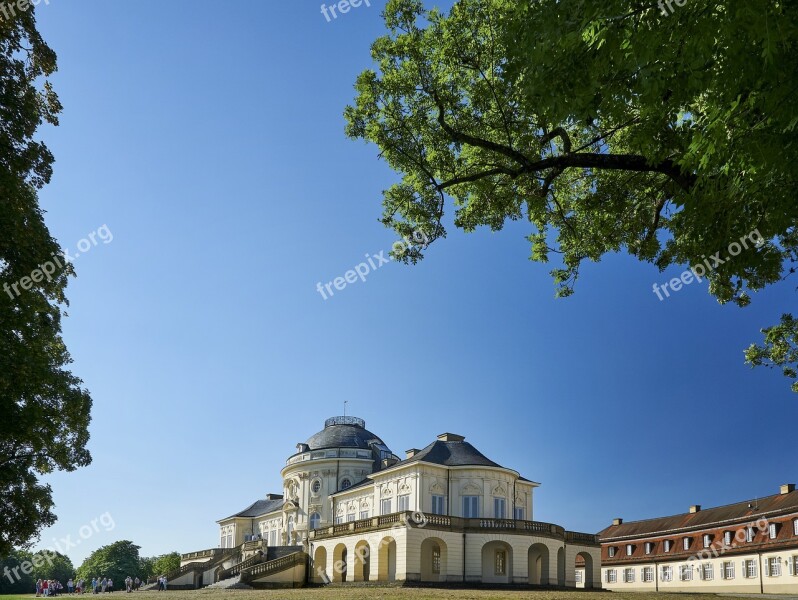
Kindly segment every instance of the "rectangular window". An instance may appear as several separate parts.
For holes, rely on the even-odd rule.
[[[731,531],[727,531],[725,532],[724,533],[724,546],[727,547],[727,548],[731,546],[733,536],[733,532]]]
[[[653,567],[644,567],[642,571],[642,575],[643,581],[648,583],[653,582],[654,578],[654,572]]]
[[[410,511],[410,495],[408,494],[398,495],[398,512]]]
[[[223,535],[221,537],[221,548],[223,548],[223,549],[227,547],[226,544],[226,537],[227,536]]]
[[[753,541],[754,537],[754,531],[753,527],[750,526],[746,528],[746,541],[750,543],[751,542]]]
[[[606,571],[607,581],[609,583],[615,583],[617,580],[617,574],[615,569],[609,569]]]
[[[352,522],[356,520],[356,514],[353,512],[347,514],[347,522]]]
[[[367,510],[360,512],[360,517],[359,517],[361,520],[370,518],[369,517],[369,511]]]
[[[757,565],[755,560],[745,560],[744,562],[745,572],[745,576],[748,578],[757,578]]]
[[[703,537],[703,547],[708,549],[711,545],[712,541],[712,536],[709,534],[704,534]]]
[[[798,519],[796,519],[793,521],[794,529],[794,535],[798,536]]]
[[[608,550],[608,554],[610,558],[611,558],[615,557],[616,553],[616,547],[609,547]]]
[[[712,563],[704,563],[702,566],[702,579],[706,581],[710,581],[714,579],[714,571]]]
[[[724,579],[729,580],[733,580],[735,577],[735,569],[734,562],[730,561],[726,561],[728,562],[723,563],[723,575]]]
[[[789,558],[788,560],[789,570],[789,574],[793,576],[798,576],[798,555]]]
[[[334,520],[334,524],[341,524],[344,522],[344,518],[341,516],[336,516]]]
[[[445,497],[441,495],[432,495],[432,514],[443,515],[445,514]]]
[[[505,498],[494,498],[494,517],[498,519],[505,519]]]
[[[693,565],[682,565],[680,568],[680,581],[693,581]]]
[[[271,530],[269,534],[269,546],[276,546],[276,537],[277,531],[275,530]]]
[[[582,571],[580,570],[576,570],[575,573],[575,580],[577,584],[581,584],[582,582]]]
[[[665,540],[664,544],[664,548],[665,552],[670,552],[670,551],[672,547],[672,540]]]
[[[635,575],[634,568],[626,568],[624,571],[624,582],[627,583],[634,583],[635,579]]]
[[[432,551],[432,572],[436,574],[440,574],[441,562],[441,553],[440,549],[436,544]]]
[[[646,542],[645,547],[645,553],[650,555],[653,551],[654,545],[652,542]]]
[[[661,566],[661,581],[666,582],[672,581],[672,566]]]
[[[517,520],[525,520],[525,512],[524,507],[514,507],[514,519]]]
[[[768,528],[769,536],[770,539],[775,539],[777,536],[777,526],[775,523],[771,523]]]
[[[479,518],[479,512],[478,508],[479,506],[479,496],[462,496],[463,506],[463,518]]]
[[[766,560],[769,568],[767,574],[771,577],[781,577],[781,564],[778,557],[773,557]]]
[[[633,554],[634,550],[634,545],[630,544],[627,544],[626,547],[626,554],[627,556],[631,556]]]
[[[380,504],[381,508],[381,513],[382,515],[386,515],[391,513],[391,500],[392,499],[388,498],[386,499],[382,499]]]
[[[685,550],[689,550],[690,546],[691,540],[689,537],[685,537],[683,540],[683,549]]]
[[[502,550],[497,550],[495,556],[495,575],[506,575],[506,551]]]

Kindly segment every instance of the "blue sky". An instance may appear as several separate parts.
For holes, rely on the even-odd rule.
[[[370,146],[344,138],[342,109],[352,98],[355,75],[371,65],[368,47],[382,31],[379,1],[326,22],[316,1],[257,2],[52,0],[38,8],[41,31],[59,56],[59,73],[52,79],[65,107],[60,126],[40,132],[57,158],[53,182],[41,194],[51,232],[69,249],[104,224],[114,236],[77,258],[64,334],[74,359],[74,371],[92,392],[91,467],[51,476],[59,523],[44,532],[39,547],[51,546],[107,513],[115,523],[66,550],[77,566],[93,549],[119,539],[131,539],[148,555],[216,547],[216,521],[281,488],[280,469],[297,444],[323,427],[324,418],[342,413],[343,401],[397,452],[426,445],[444,430],[463,434],[486,455],[543,484],[536,494],[535,518],[594,533],[620,515],[628,520],[686,511],[690,504],[714,505],[775,493],[779,484],[797,480],[790,441],[798,400],[779,373],[745,367],[741,351],[795,301],[791,284],[757,294],[751,308],[721,307],[707,294],[706,284],[693,284],[660,303],[651,288],[677,275],[616,255],[585,267],[575,297],[556,301],[548,267],[528,261],[527,225],[515,222],[499,233],[450,231],[417,267],[390,263],[325,301],[315,289],[396,242],[396,236],[378,223],[381,191],[397,179]]]

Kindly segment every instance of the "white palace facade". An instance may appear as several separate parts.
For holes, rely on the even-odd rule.
[[[597,535],[566,531],[562,526],[534,520],[534,490],[540,485],[487,458],[462,436],[445,432],[424,448],[408,450],[404,459],[397,457],[379,437],[366,429],[364,420],[354,417],[335,417],[327,420],[324,429],[298,445],[282,470],[283,494],[271,494],[219,522],[219,548],[183,555],[182,570],[169,581],[179,587],[252,585],[256,587],[364,581],[398,581],[543,585],[571,587],[600,587],[601,549]]]

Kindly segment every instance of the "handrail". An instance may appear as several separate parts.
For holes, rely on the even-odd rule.
[[[299,551],[280,558],[264,562],[246,569],[242,570],[241,575],[242,582],[246,579],[250,581],[253,577],[267,575],[295,565],[308,559],[308,555],[303,551]]]

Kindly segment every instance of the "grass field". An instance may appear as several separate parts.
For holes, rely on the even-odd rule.
[[[312,600],[443,600],[455,597],[459,600],[677,600],[707,600],[717,596],[709,594],[684,594],[572,592],[566,591],[531,591],[408,588],[389,587],[336,587],[277,590],[215,590],[148,592],[137,592],[131,595],[130,600]],[[35,598],[34,594],[28,595],[3,595],[2,600],[30,600]],[[119,600],[127,600],[127,595],[123,592],[114,592],[113,597]],[[87,594],[83,600],[91,600],[91,595]],[[62,599],[67,600],[70,596],[64,595]]]

